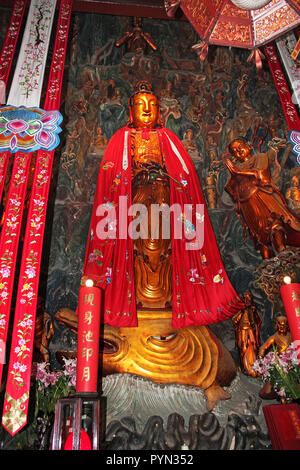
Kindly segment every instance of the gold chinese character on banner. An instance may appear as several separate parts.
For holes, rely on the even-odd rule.
[[[90,294],[85,294],[84,297],[84,304],[90,304],[91,306],[95,306],[96,304],[94,302],[94,294],[92,293],[88,293]]]
[[[296,317],[300,317],[300,306],[299,306],[295,308]]]
[[[295,301],[300,301],[300,292],[295,290],[293,290],[292,293],[292,300]]]
[[[91,367],[87,366],[83,368],[83,371],[81,381],[89,382],[90,380],[90,368]]]
[[[84,314],[84,322],[88,324],[89,325],[91,324],[93,317],[93,313],[90,311],[86,311]]]
[[[87,359],[86,360],[88,363],[89,358],[92,357],[93,353],[93,349],[91,348],[85,348],[85,346],[82,350],[82,357]]]
[[[89,330],[88,332],[84,331],[83,332],[82,337],[82,341],[91,342],[95,341],[95,338],[93,338],[93,332]]]

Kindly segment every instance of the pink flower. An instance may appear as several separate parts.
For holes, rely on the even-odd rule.
[[[69,386],[72,387],[76,387],[76,375],[73,375],[68,383]]]
[[[6,278],[10,276],[10,269],[8,268],[1,268],[0,272],[4,278]]]
[[[27,273],[28,278],[34,278],[36,274],[35,268],[34,270],[32,267],[28,267],[25,272],[26,275]]]

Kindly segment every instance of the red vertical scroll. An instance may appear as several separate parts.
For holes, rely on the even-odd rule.
[[[0,58],[0,80],[6,87],[15,51],[24,14],[26,5],[28,2],[28,0],[15,0],[10,21],[4,42],[2,48]],[[0,94],[1,101],[1,105],[4,101],[4,94]]]
[[[5,358],[5,354],[12,295],[15,271],[21,226],[27,185],[27,181],[30,167],[31,155],[19,152],[15,156],[11,179],[5,211],[5,216],[2,228],[0,240],[0,339],[2,350],[2,359]],[[0,383],[2,377],[4,359],[0,362]]]
[[[294,104],[292,100],[291,94],[286,80],[282,70],[280,62],[276,53],[275,47],[271,44],[264,47],[264,51],[266,55],[273,77],[274,81],[285,115],[288,125],[290,130],[295,130],[300,131],[300,119],[298,113]]]
[[[78,315],[79,319],[78,324],[77,351],[77,368],[76,393],[97,393],[98,371],[99,343],[100,327],[101,299],[102,291],[96,287],[89,287],[81,286],[79,292]]]
[[[34,337],[34,330],[40,271],[47,206],[53,160],[55,150],[49,151],[38,150],[37,155],[35,173],[33,182],[21,263],[17,296],[10,358],[2,421],[3,425],[12,436],[21,430],[27,421],[32,356]],[[56,36],[44,108],[47,111],[59,109],[62,83],[70,22],[73,0],[61,0]],[[27,343],[21,347],[20,341]]]
[[[7,83],[16,47],[25,10],[28,0],[15,0],[9,24],[0,55],[0,105],[5,102],[5,95]],[[6,172],[10,154],[10,152],[0,152],[0,201],[2,196]]]

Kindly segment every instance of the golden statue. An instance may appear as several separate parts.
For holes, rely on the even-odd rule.
[[[151,212],[139,222],[139,232],[148,234],[132,240],[133,261],[131,266],[129,250],[125,250],[124,258],[118,253],[124,246],[120,240],[96,240],[97,222],[93,216],[103,197],[108,208],[118,204],[117,194],[130,192],[132,205],[140,204],[147,209],[154,205],[168,205],[177,197],[191,201],[196,175],[193,164],[184,159],[186,152],[183,145],[160,123],[159,101],[147,81],[137,83],[136,91],[129,101],[130,117],[127,126],[119,131],[109,143],[101,164],[96,192],[83,278],[90,277],[101,287],[106,283],[104,298],[104,316],[102,374],[127,373],[141,375],[159,383],[176,383],[198,386],[204,389],[207,397],[207,407],[210,411],[218,400],[231,398],[229,394],[221,388],[230,384],[236,374],[236,366],[228,350],[206,325],[232,316],[243,304],[237,296],[226,275],[215,240],[212,236],[206,236],[207,255],[199,250],[190,255],[185,252],[177,259],[172,256],[177,247],[173,237],[164,237],[162,232],[163,216],[158,221],[158,236],[151,238]],[[61,309],[56,315],[57,320],[69,325],[74,331],[77,327],[77,316],[68,309]],[[137,323],[130,323],[131,311],[125,309],[133,306],[133,300],[137,309]],[[108,268],[105,252],[108,246],[112,246],[113,262]],[[188,301],[189,308],[174,317],[174,307],[180,309],[182,304]],[[194,302],[200,292],[205,294],[200,307]],[[189,269],[183,272],[184,263],[191,259]],[[212,230],[206,215],[207,231]],[[179,174],[175,180],[173,166]],[[107,217],[107,224],[113,225],[111,219]],[[114,290],[113,283],[114,270],[116,274]],[[134,286],[130,276],[132,272],[134,277]],[[179,281],[182,289],[176,291]],[[200,319],[196,318],[197,312],[198,307]],[[112,167],[111,175],[107,176]]]
[[[142,18],[138,17],[133,17],[133,27],[132,31],[127,31],[123,37],[118,40],[115,44],[118,48],[124,44],[126,44],[126,52],[136,52],[140,51],[145,52],[148,45],[152,50],[156,51],[157,47],[154,42],[150,34],[146,32],[145,34],[142,29]]]
[[[141,232],[150,233],[151,221],[151,204],[170,204],[169,180],[163,158],[157,133],[154,128],[158,118],[158,107],[157,98],[146,93],[133,96],[131,111],[133,127],[131,132],[132,158],[132,204],[144,204],[148,211],[148,219],[145,227],[141,227]],[[144,307],[161,308],[170,307],[172,303],[172,282],[171,251],[171,240],[162,238],[161,233],[159,238],[139,238],[134,241],[134,262],[136,302],[138,307]],[[149,139],[143,138],[143,129],[146,125],[149,130]]]
[[[231,142],[229,146],[229,151],[237,159],[236,165],[227,154],[222,156],[224,162],[230,172],[230,177],[225,187],[225,189],[231,196],[236,203],[237,212],[240,215],[251,235],[255,248],[259,250],[263,258],[266,259],[273,257],[275,253],[285,250],[287,245],[300,247],[300,218],[289,207],[283,196],[273,181],[270,174],[269,161],[268,155],[263,153],[251,154],[251,149],[247,142],[242,138],[238,138]]]
[[[257,372],[252,370],[252,366],[258,357],[258,353],[260,344],[260,328],[262,320],[257,310],[255,305],[253,305],[251,292],[244,292],[243,299],[246,307],[232,318],[235,327],[236,345],[239,355],[239,370],[247,375],[256,377]]]
[[[294,175],[291,179],[291,184],[289,188],[287,190],[285,196],[291,208],[298,214],[300,213],[300,176]]]
[[[264,357],[269,351],[270,347],[275,347],[279,355],[285,352],[285,351],[289,346],[292,342],[292,338],[288,322],[286,316],[281,315],[277,317],[276,322],[275,329],[276,327],[276,333],[267,339],[265,343],[260,347],[259,352],[259,357]],[[264,399],[272,399],[277,398],[278,395],[276,393],[273,389],[270,382],[267,381],[259,392],[259,396]]]
[[[276,327],[276,333],[267,339],[265,343],[260,347],[259,352],[259,357],[264,357],[265,355],[272,346],[276,347],[278,354],[281,354],[288,348],[292,341],[291,333],[289,327],[288,321],[286,316],[281,315],[277,317],[276,322],[275,329]]]
[[[90,147],[90,152],[95,153],[96,153],[100,150],[104,149],[106,146],[108,142],[108,139],[103,135],[103,131],[101,127],[102,126],[97,126],[96,129],[96,134],[94,138],[92,139]]]

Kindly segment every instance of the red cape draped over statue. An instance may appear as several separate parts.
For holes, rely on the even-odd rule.
[[[229,318],[242,308],[243,304],[230,282],[224,268],[218,248],[197,174],[192,161],[180,140],[168,129],[162,127],[157,129],[162,152],[169,177],[171,204],[179,204],[183,208],[185,204],[202,204],[204,243],[201,249],[186,249],[188,240],[184,237],[179,239],[172,237],[173,306],[172,323],[173,328],[212,324]],[[108,144],[100,166],[92,214],[83,272],[83,278],[92,278],[97,285],[105,290],[104,301],[104,323],[112,326],[125,327],[137,327],[137,319],[134,282],[133,239],[128,234],[128,226],[132,221],[132,217],[123,214],[119,218],[120,200],[126,201],[129,209],[131,202],[131,150],[130,127],[124,127],[115,133]],[[112,238],[99,239],[99,228],[105,227]],[[146,139],[148,130],[144,132]],[[108,212],[103,212],[104,207]],[[175,231],[172,227],[171,234]]]

